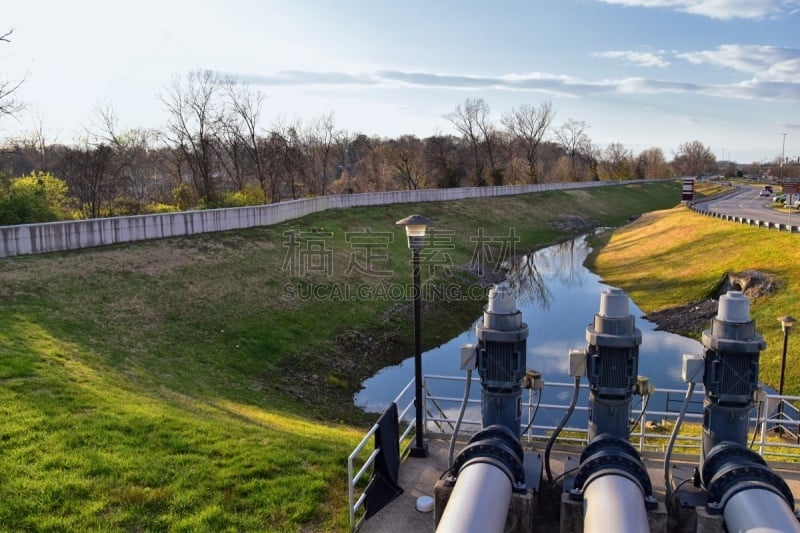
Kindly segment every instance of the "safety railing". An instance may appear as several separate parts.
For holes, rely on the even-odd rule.
[[[702,204],[696,204],[689,207],[695,212],[707,216],[727,221],[760,228],[773,229],[780,231],[787,231],[791,233],[796,233],[800,232],[800,226],[791,223],[791,216],[788,217],[787,223],[774,222],[770,221],[765,221],[760,219],[727,214],[709,210],[705,208]]]
[[[380,452],[380,448],[373,449],[366,458],[362,458],[368,445],[375,435],[379,427],[376,422],[371,428],[348,457],[348,482],[349,516],[350,530],[354,531],[363,520],[364,516],[360,511],[364,505],[366,495],[364,491],[358,491],[366,474],[371,473],[376,458]],[[408,400],[409,392],[414,384],[413,378],[395,398],[394,402],[398,407],[398,418],[401,422],[406,420],[409,414],[413,417],[407,421],[404,431],[400,434],[398,439],[399,443],[400,457],[406,456],[412,441],[409,437],[416,427],[416,420],[413,416],[414,410],[414,400],[413,396]]]
[[[800,447],[800,412],[795,405],[800,397],[765,394],[756,403],[749,417],[752,434],[749,445],[767,459],[797,458]],[[657,389],[649,398],[636,396],[631,415],[633,421],[630,436],[631,443],[641,452],[664,452],[670,440],[672,428],[679,415],[679,406],[675,407],[674,397],[685,397],[686,390],[676,389]],[[545,442],[556,428],[567,409],[574,384],[548,382],[545,387],[546,400],[539,401],[538,391],[523,389],[522,404],[521,436],[523,443]],[[427,375],[424,382],[425,404],[436,408],[427,410],[427,429],[451,436],[463,397],[458,395],[444,395],[436,393],[438,386],[444,383],[464,382],[466,378],[462,376]],[[699,453],[702,436],[702,400],[705,393],[701,384],[694,391],[681,431],[676,439],[675,453]],[[558,443],[582,446],[587,444],[588,385],[581,383],[581,397],[568,423],[562,430],[557,440]],[[466,435],[481,430],[480,399],[470,397],[460,429]],[[473,390],[478,397],[480,388],[478,378],[473,377]],[[769,438],[782,434],[782,438]],[[530,421],[535,411],[536,419]],[[781,402],[784,408],[777,409]]]

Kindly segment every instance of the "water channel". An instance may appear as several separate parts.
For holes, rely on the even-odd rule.
[[[567,375],[569,349],[586,348],[585,329],[599,309],[600,294],[609,287],[583,265],[591,249],[584,236],[536,251],[521,258],[506,281],[517,293],[517,306],[529,328],[530,334],[527,340],[527,368],[540,371],[546,383],[572,383],[572,378]],[[630,309],[643,336],[639,352],[639,374],[650,378],[657,389],[686,389],[680,375],[682,354],[702,354],[702,346],[698,341],[663,331],[655,331],[655,324],[641,318],[643,314],[632,301]],[[363,388],[355,397],[355,404],[370,412],[381,412],[414,376],[414,362],[412,356],[398,365],[385,368],[363,383]],[[463,376],[459,361],[460,346],[465,343],[476,343],[475,322],[462,333],[438,347],[425,352],[422,357],[423,373],[429,375]],[[569,388],[548,390],[546,385],[543,398],[545,402],[567,402],[570,394]],[[457,397],[463,396],[463,383],[454,384],[448,394]],[[480,398],[480,386],[473,386],[471,397]]]

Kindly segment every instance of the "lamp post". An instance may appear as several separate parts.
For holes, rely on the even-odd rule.
[[[780,173],[779,182],[782,186],[783,184],[783,169],[785,158],[785,145],[786,133],[782,133],[783,138],[782,145],[782,152],[780,164],[779,169],[780,167]]]
[[[420,272],[420,252],[424,245],[424,240],[427,226],[434,224],[431,220],[420,215],[412,215],[396,222],[397,225],[404,226],[408,240],[408,246],[412,250],[413,304],[414,336],[415,396],[416,419],[415,426],[416,432],[414,445],[410,449],[410,457],[428,457],[427,444],[423,439],[424,422],[423,411],[422,384],[420,305],[421,301]]]
[[[778,394],[782,396],[784,387],[784,378],[787,353],[787,347],[789,334],[792,327],[796,321],[793,317],[786,315],[788,316],[779,317],[778,320],[781,324],[783,335],[784,335],[779,384]],[[783,408],[783,399],[781,399],[778,408],[778,418],[782,420]],[[780,424],[776,427],[778,434],[783,434],[783,428]]]

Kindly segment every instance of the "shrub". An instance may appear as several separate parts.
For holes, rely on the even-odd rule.
[[[11,180],[6,188],[0,189],[0,224],[5,225],[55,221],[71,218],[69,206],[68,189],[64,181],[48,173],[36,172],[26,176],[22,176]]]

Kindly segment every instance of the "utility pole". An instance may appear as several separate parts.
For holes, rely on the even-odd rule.
[[[783,184],[783,168],[785,157],[785,146],[786,133],[781,134],[783,135],[782,150],[782,154],[780,164],[780,175],[779,182],[782,186]]]

